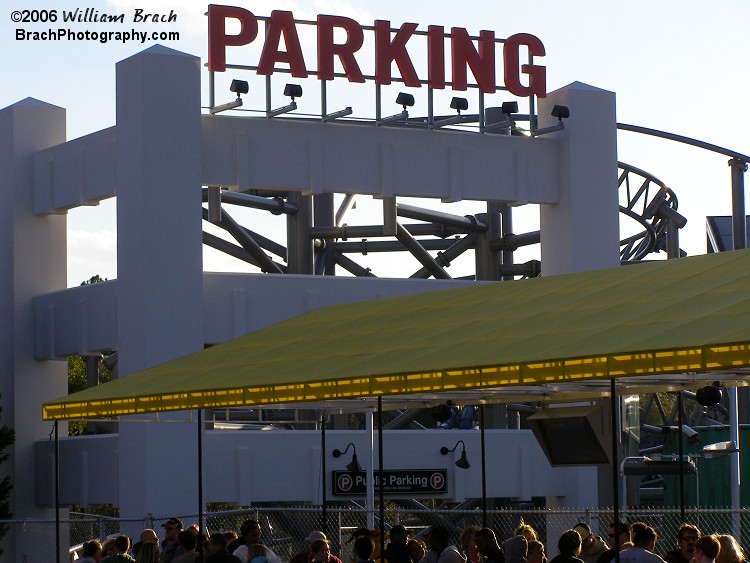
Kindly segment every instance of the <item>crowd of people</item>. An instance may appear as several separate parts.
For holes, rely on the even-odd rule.
[[[408,530],[401,524],[393,525],[387,532],[388,541],[381,558],[380,531],[363,528],[356,529],[347,543],[352,552],[338,556],[331,553],[331,543],[322,531],[311,531],[307,537],[305,549],[290,559],[288,563],[344,563],[401,563],[547,563],[544,544],[534,528],[522,521],[510,538],[500,542],[492,528],[471,526],[464,529],[456,545],[451,543],[451,532],[445,526],[435,525],[420,533],[425,539],[410,538]],[[184,530],[181,519],[171,518],[162,525],[164,533],[161,541],[154,530],[145,528],[134,545],[126,535],[120,535],[102,544],[95,540],[84,543],[79,563],[284,563],[279,555],[261,542],[262,531],[259,522],[253,519],[245,521],[238,535],[233,531],[212,533],[209,538],[193,525]],[[657,532],[646,523],[613,522],[609,527],[607,541],[596,535],[587,523],[580,521],[560,535],[556,545],[558,554],[548,563],[643,563],[746,563],[744,553],[738,542],[731,535],[703,535],[695,525],[681,524],[676,535],[676,548],[660,556],[656,552]]]

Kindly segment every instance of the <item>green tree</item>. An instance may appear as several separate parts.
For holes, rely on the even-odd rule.
[[[88,384],[87,377],[87,369],[86,360],[82,357],[77,355],[73,355],[68,358],[68,392],[69,394],[86,389]],[[111,378],[111,374],[104,364],[101,356],[97,361],[98,383],[108,382]],[[86,421],[75,421],[69,423],[69,435],[79,435],[84,433],[87,425]],[[108,281],[97,274],[82,282],[81,285],[89,285],[105,281]]]
[[[10,496],[12,489],[11,477],[6,476],[0,480],[0,519],[10,519],[12,515],[10,508]],[[9,450],[15,441],[15,430],[4,424],[0,428],[0,465],[8,460],[10,454]],[[2,541],[9,529],[9,525],[3,523],[0,527],[0,556],[3,552]],[[0,406],[0,413],[3,411]]]

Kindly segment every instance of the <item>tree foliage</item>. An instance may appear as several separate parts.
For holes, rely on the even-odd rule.
[[[87,368],[86,359],[77,355],[73,355],[68,358],[68,392],[69,394],[86,389],[88,385],[87,376]],[[97,384],[110,381],[111,377],[111,373],[106,367],[101,357],[97,358]],[[79,435],[84,433],[88,423],[80,421],[69,422],[69,435]],[[95,275],[90,278],[82,282],[81,285],[90,285],[108,280],[98,275]]]
[[[0,519],[10,519],[12,515],[10,508],[10,496],[12,489],[12,484],[10,476],[6,476],[0,480]],[[4,424],[0,428],[0,465],[8,460],[10,453],[10,449],[15,441],[15,430]],[[3,552],[2,541],[9,529],[9,525],[3,523],[0,527],[0,556]],[[0,406],[0,415],[3,409]]]

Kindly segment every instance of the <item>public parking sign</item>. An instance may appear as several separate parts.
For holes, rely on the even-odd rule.
[[[392,495],[399,494],[442,494],[447,493],[447,471],[443,469],[417,469],[413,470],[383,470],[383,493]],[[332,471],[332,494],[342,496],[365,495],[367,487],[366,472]],[[375,471],[375,491],[379,492],[380,483],[378,473]]]

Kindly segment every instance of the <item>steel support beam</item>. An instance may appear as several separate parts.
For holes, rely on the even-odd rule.
[[[402,225],[397,224],[397,232],[396,237],[414,256],[436,279],[453,279],[436,261],[419,243]]]
[[[298,214],[287,216],[287,246],[288,252],[287,261],[289,273],[294,274],[314,274],[314,251],[312,238],[310,232],[312,225],[312,197],[299,193],[291,192],[288,199],[299,208]]]
[[[474,217],[459,216],[438,211],[402,204],[396,204],[397,216],[423,221],[430,222],[453,227],[461,230],[465,232],[470,232],[474,231],[483,232],[487,231],[488,227],[486,223],[478,220]]]
[[[435,260],[440,266],[445,267],[450,266],[451,261],[458,257],[466,251],[474,247],[476,241],[477,233],[471,233],[455,242],[444,252],[439,252]],[[429,270],[426,268],[422,268],[410,276],[410,278],[428,278],[430,274]]]
[[[234,237],[241,246],[258,262],[259,266],[263,272],[274,273],[284,273],[265,253],[255,240],[246,233],[243,227],[236,222],[226,211],[222,210],[221,219],[221,227],[225,229],[230,235]]]

